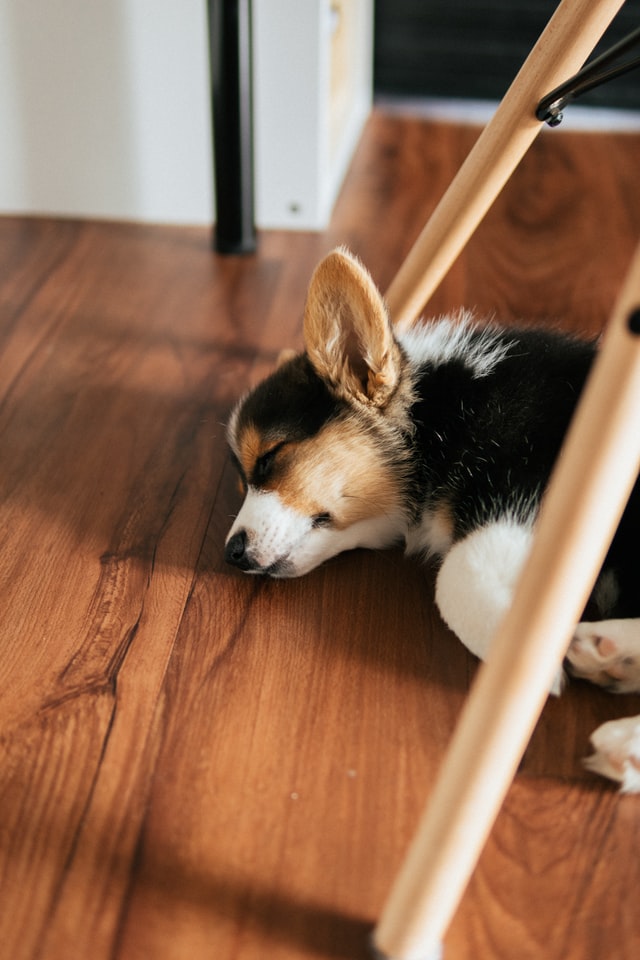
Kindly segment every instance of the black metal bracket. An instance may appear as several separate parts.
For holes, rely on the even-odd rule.
[[[562,110],[573,100],[600,85],[626,73],[635,68],[640,67],[640,56],[617,65],[613,65],[618,59],[636,46],[640,45],[640,27],[596,58],[566,82],[558,86],[540,101],[536,110],[536,118],[552,127],[559,125],[563,118]]]

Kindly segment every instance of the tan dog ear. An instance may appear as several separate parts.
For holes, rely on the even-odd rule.
[[[318,374],[332,385],[338,394],[381,407],[386,404],[396,389],[400,372],[400,351],[393,335],[385,304],[370,275],[359,261],[344,248],[339,248],[328,255],[315,270],[310,285],[304,314],[304,337],[307,354]]]

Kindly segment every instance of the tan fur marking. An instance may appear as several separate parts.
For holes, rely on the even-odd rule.
[[[291,360],[298,355],[297,351],[291,348],[283,348],[280,352],[277,358],[276,365],[276,370],[280,367]]]
[[[274,447],[278,441],[272,438],[268,440],[264,438],[253,424],[248,424],[237,439],[238,447],[238,453],[240,461],[247,477],[250,477],[258,459]]]
[[[451,541],[453,537],[454,525],[453,513],[449,503],[443,501],[433,510],[432,517],[432,528],[434,536],[440,541],[444,542]]]
[[[328,425],[318,436],[296,444],[288,444],[279,457],[279,468],[272,483],[267,483],[266,488],[276,491],[283,503],[309,518],[326,511],[331,514],[336,528],[343,529],[358,521],[398,510],[402,496],[395,480],[382,466],[380,455],[373,440],[368,438],[357,423],[348,421]]]
[[[246,475],[250,476],[256,461],[260,454],[263,443],[261,434],[253,424],[248,424],[237,439],[238,449],[238,456]]]

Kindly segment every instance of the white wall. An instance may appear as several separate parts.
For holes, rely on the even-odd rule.
[[[261,226],[319,230],[326,226],[340,185],[371,107],[372,91],[373,0],[254,0],[254,106],[256,198],[256,220]]]
[[[210,224],[214,216],[206,0],[0,0],[0,213],[30,213],[165,222]],[[371,103],[372,0],[254,0],[254,46],[256,221],[260,227],[323,228]],[[349,91],[348,103],[339,103],[336,90]],[[335,44],[348,28],[348,43]],[[336,20],[335,7],[344,14]]]
[[[213,216],[206,9],[205,0],[0,0],[0,211],[42,213],[175,222],[211,223]]]

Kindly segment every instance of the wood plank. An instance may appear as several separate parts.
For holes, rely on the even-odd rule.
[[[205,230],[0,218],[0,471],[0,691],[0,941],[11,960],[123,960],[359,958],[367,956],[367,937],[415,826],[477,664],[442,625],[433,604],[433,572],[392,552],[341,556],[298,582],[261,582],[224,568],[222,542],[239,498],[224,446],[224,422],[234,398],[271,368],[280,347],[300,344],[303,297],[314,264],[334,244],[348,242],[385,288],[478,131],[373,113],[326,234],[265,233],[257,257],[223,259],[212,255]],[[627,958],[638,952],[640,922],[629,892],[638,884],[637,799],[620,797],[579,766],[591,730],[604,719],[640,711],[639,697],[615,698],[576,682],[560,700],[549,702],[446,943],[455,958]],[[466,304],[497,315],[598,333],[640,232],[639,136],[554,133],[542,135],[428,307],[435,313]]]

